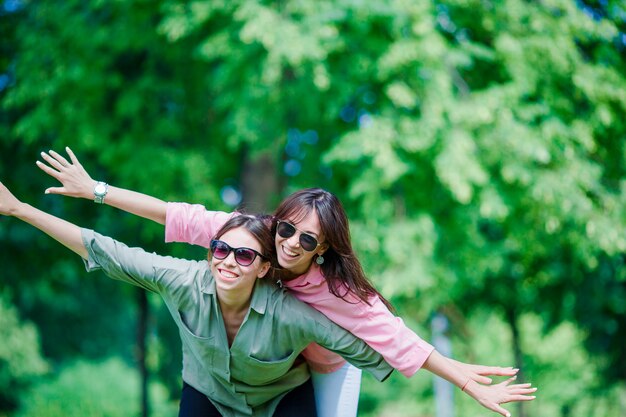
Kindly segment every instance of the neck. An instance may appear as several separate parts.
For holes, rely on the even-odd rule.
[[[218,288],[218,297],[219,307],[221,311],[229,347],[232,345],[244,321],[249,309],[252,291],[220,291]]]
[[[298,270],[296,271],[288,269],[276,269],[276,275],[279,280],[284,282],[292,280],[302,275],[307,273],[312,267],[313,263],[311,263],[305,268],[301,271]]]
[[[252,295],[252,290],[246,291],[221,291],[218,287],[217,294],[221,309],[223,313],[236,314],[246,312],[249,308]]]

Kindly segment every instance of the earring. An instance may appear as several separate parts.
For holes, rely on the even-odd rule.
[[[322,255],[318,255],[317,259],[316,257],[316,262],[318,265],[322,265],[324,263],[324,259]]]

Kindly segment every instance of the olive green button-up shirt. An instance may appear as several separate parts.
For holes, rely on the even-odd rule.
[[[82,229],[83,242],[89,255],[85,263],[88,271],[102,269],[109,277],[130,283],[161,295],[179,330],[183,353],[183,380],[207,396],[224,417],[245,416],[271,416],[284,395],[307,380],[310,376],[307,364],[299,358],[300,352],[313,342],[340,354],[357,367],[364,369],[380,380],[384,380],[393,370],[380,355],[361,340],[332,322],[323,315],[279,288],[261,279],[257,280],[252,296],[249,310],[230,348],[218,302],[215,284],[208,261],[192,261],[156,255],[137,248],[130,248],[121,243],[87,229]]]

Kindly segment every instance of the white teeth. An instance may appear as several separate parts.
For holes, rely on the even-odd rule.
[[[298,255],[297,252],[294,252],[290,250],[284,246],[283,245],[283,250],[287,255],[292,256],[296,256]]]
[[[222,275],[227,278],[236,278],[237,276],[238,275],[234,273],[226,270],[220,270],[221,275]]]

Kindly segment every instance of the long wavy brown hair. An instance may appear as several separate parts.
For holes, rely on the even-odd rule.
[[[369,305],[369,298],[376,296],[392,311],[394,310],[391,304],[375,288],[366,276],[358,259],[353,250],[350,237],[348,218],[342,205],[335,195],[325,190],[318,188],[309,188],[295,192],[281,202],[274,214],[275,220],[302,219],[314,210],[317,214],[328,249],[323,254],[324,261],[321,267],[322,273],[327,281],[330,292],[334,295],[347,301],[346,296],[350,293]],[[276,222],[273,223],[272,232],[275,237],[276,231]]]

